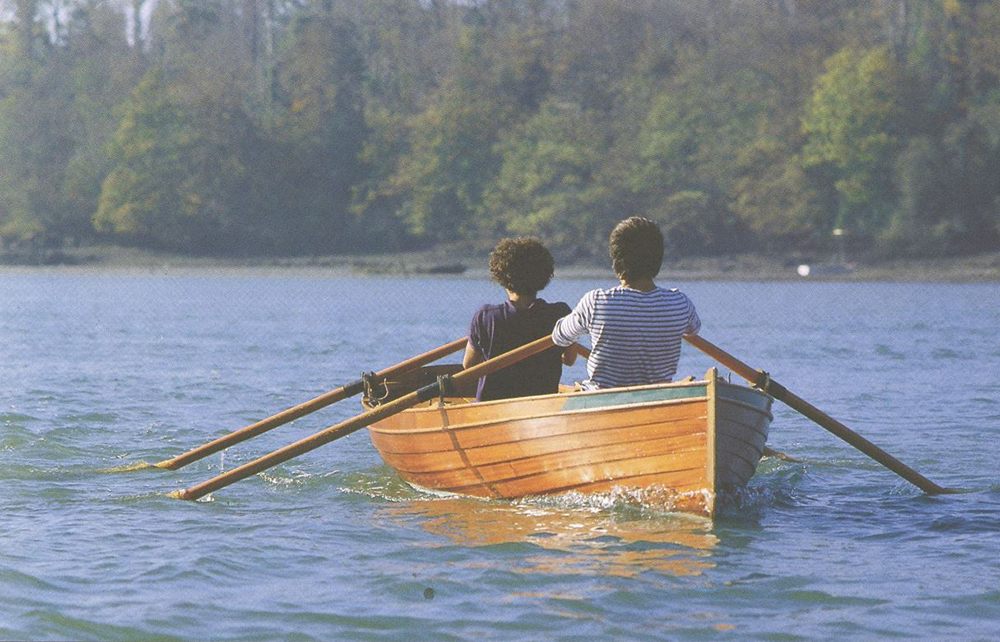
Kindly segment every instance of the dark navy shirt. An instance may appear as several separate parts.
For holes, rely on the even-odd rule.
[[[536,299],[526,310],[518,310],[509,300],[502,304],[486,304],[474,314],[470,327],[469,341],[483,359],[494,357],[550,334],[557,320],[571,313],[569,306],[564,302],[548,303],[542,299]],[[560,348],[553,348],[523,360],[480,379],[477,390],[477,400],[492,400],[557,392],[562,368]]]

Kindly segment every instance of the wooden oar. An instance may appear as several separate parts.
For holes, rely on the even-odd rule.
[[[771,457],[794,463],[802,463],[803,460],[790,456],[784,453],[765,446],[763,449],[763,456]]]
[[[344,399],[363,392],[364,384],[362,380],[357,380],[308,401],[238,430],[170,459],[155,463],[156,467],[174,470],[236,444],[261,434]],[[467,342],[467,336],[454,341],[375,373],[375,378],[380,380],[390,376],[411,371],[464,348]]]
[[[448,392],[441,388],[449,378],[443,377],[436,382],[328,428],[193,487],[173,492],[170,496],[176,498],[194,500],[216,490],[312,450],[329,442],[352,433],[377,421],[398,413],[417,404]],[[481,363],[450,377],[451,385],[457,387],[467,381],[474,380],[506,367],[554,346],[549,335]]]
[[[936,494],[960,492],[956,490],[941,487],[913,470],[846,426],[794,394],[770,378],[766,372],[752,368],[707,340],[697,335],[685,335],[684,339],[689,343],[776,399],[791,407],[925,492],[929,494]]]
[[[800,463],[803,461],[781,452],[765,446],[763,450],[763,455],[765,456],[777,458],[789,462]],[[570,346],[566,349],[575,353],[585,359],[589,359],[591,352],[588,348],[579,344],[575,343]]]

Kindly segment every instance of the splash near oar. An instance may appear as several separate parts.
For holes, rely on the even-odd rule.
[[[142,463],[111,469],[105,472],[122,472],[152,467],[175,470],[238,443],[259,435],[342,400],[364,392],[364,380],[357,380],[308,401],[238,430],[170,459],[153,464]],[[432,350],[404,361],[375,373],[373,378],[377,380],[411,371],[464,348],[468,338],[462,337]]]
[[[794,394],[771,378],[766,372],[751,367],[700,336],[696,335],[684,335],[684,339],[689,343],[776,399],[786,404],[903,478],[928,494],[958,493],[960,490],[941,487],[906,465],[846,426]]]
[[[119,466],[99,470],[98,473],[104,474],[111,473],[128,472],[150,468],[156,467],[156,465],[144,461],[141,461]]]
[[[779,451],[773,449],[769,447],[765,447],[763,453],[764,456],[771,457],[792,463],[802,463],[803,460],[796,458]]]
[[[551,337],[546,336],[479,364],[450,377],[441,377],[436,382],[324,430],[191,488],[170,493],[170,497],[182,499],[195,500],[212,492],[310,451],[332,441],[348,435],[375,422],[403,411],[417,404],[445,394],[449,386],[456,387],[492,373],[534,355],[554,347]]]

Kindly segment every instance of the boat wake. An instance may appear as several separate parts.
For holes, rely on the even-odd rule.
[[[526,497],[512,502],[521,505],[532,505],[568,509],[584,509],[636,515],[661,515],[665,513],[689,514],[691,505],[708,505],[710,498],[708,491],[678,492],[663,486],[652,486],[647,488],[615,487],[608,491],[596,493],[569,492],[564,494]]]
[[[332,471],[320,474],[298,470],[279,473],[273,471],[269,471],[258,473],[258,476],[269,484],[276,486],[293,487],[312,487],[322,485],[326,479],[340,475],[340,471]]]
[[[325,476],[328,481],[334,475],[339,492],[362,496],[379,501],[394,502],[431,502],[460,499],[487,505],[491,504],[530,509],[577,511],[587,513],[605,513],[631,519],[642,519],[681,515],[701,519],[697,514],[690,512],[690,506],[697,504],[706,505],[710,498],[707,491],[679,492],[664,486],[641,488],[619,486],[604,492],[592,493],[570,492],[554,495],[534,495],[512,500],[481,498],[419,487],[403,481],[388,465],[376,469],[345,474],[335,473]],[[726,517],[758,515],[769,507],[794,506],[800,502],[794,487],[803,472],[803,466],[783,464],[765,473],[759,483],[743,488],[730,488],[722,490],[716,498],[717,515]],[[293,479],[283,483],[296,483]]]
[[[454,497],[450,494],[443,494],[414,487],[404,481],[389,467],[384,466],[372,471],[352,473],[341,477],[338,481],[338,489],[345,494],[352,494],[364,496],[373,499],[394,502],[418,501],[422,499],[436,499],[443,496]]]
[[[155,468],[155,465],[141,460],[140,461],[113,467],[104,468],[97,471],[98,474],[110,474],[124,472],[129,472],[151,468]]]

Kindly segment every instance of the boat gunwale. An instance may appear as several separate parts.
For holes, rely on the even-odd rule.
[[[571,416],[611,411],[638,409],[687,404],[709,400],[706,387],[706,395],[693,397],[647,401],[611,406],[552,411],[526,415],[521,417],[504,417],[486,420],[420,428],[400,428],[386,429],[378,426],[379,421],[367,427],[369,431],[381,434],[394,435],[411,435],[455,431],[493,426],[514,421],[547,419],[558,416]],[[731,404],[759,414],[767,418],[769,423],[774,421],[773,413],[748,403],[719,396],[719,400],[727,404]],[[431,406],[410,408],[403,412],[440,412],[442,408],[439,404]],[[476,403],[448,405],[442,407],[446,411],[459,408],[478,407]],[[525,399],[540,399],[558,395],[547,395],[543,396],[518,398],[518,402]],[[751,390],[765,396],[766,394],[751,388],[739,388]],[[490,403],[500,403],[511,400],[498,400]],[[624,389],[608,389],[612,390],[626,390]]]
[[[444,396],[451,399],[460,398],[473,400],[461,403],[451,404],[448,408],[481,407],[552,398],[572,398],[640,391],[662,388],[680,388],[706,386],[710,383],[708,378],[670,382],[662,382],[630,386],[602,388],[591,390],[572,390],[552,393],[483,401],[475,401],[472,397]],[[735,384],[720,377],[716,377],[716,382],[718,386],[741,391],[748,391],[767,398],[773,402],[773,398],[765,392],[753,386]],[[421,405],[408,408],[404,412],[420,411],[438,407],[434,406],[426,407]],[[367,400],[363,400],[363,405],[368,406]],[[378,406],[369,406],[373,408]]]
[[[519,417],[508,417],[425,428],[395,429],[388,430],[379,428],[377,422],[368,426],[369,431],[391,435],[416,434],[446,432],[484,427],[517,421],[546,419],[559,416],[567,417],[583,414],[592,414],[601,412],[650,408],[672,405],[679,405],[703,402],[708,399],[708,395],[702,396],[677,399],[657,400],[612,406],[566,410],[527,415]],[[442,406],[430,406],[432,407],[410,408],[404,413],[412,410],[425,411],[442,411]],[[459,406],[445,406],[443,410],[449,410],[463,406],[467,407],[475,404],[463,404]]]
[[[515,402],[553,398],[567,398],[647,390],[659,388],[678,388],[704,386],[709,383],[705,378],[700,380],[669,382],[664,382],[631,386],[604,388],[592,390],[576,390],[502,399],[483,401],[471,401],[450,405],[449,408],[478,407],[484,407]],[[427,410],[425,406],[415,406],[402,411],[405,412]],[[734,384],[726,384],[737,388],[755,390],[746,386],[738,386]],[[449,397],[445,398],[469,398],[467,397]]]

